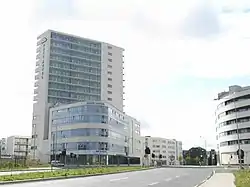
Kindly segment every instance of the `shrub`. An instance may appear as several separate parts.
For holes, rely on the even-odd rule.
[[[236,187],[249,187],[250,185],[250,170],[246,170],[242,171],[237,171],[235,174],[235,183]]]

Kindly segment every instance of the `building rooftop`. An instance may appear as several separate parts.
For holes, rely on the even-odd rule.
[[[32,137],[28,136],[16,135],[12,135],[14,136],[10,136],[6,138],[13,138],[11,137],[17,138],[21,138],[30,139]]]
[[[245,91],[250,89],[250,86],[246,86],[244,87],[237,85],[232,85],[231,87],[230,85],[228,91],[225,91],[218,93],[218,99],[221,99],[225,97],[235,93],[238,92]]]
[[[52,32],[64,35],[67,35],[72,37],[86,40],[94,42],[104,43],[109,45],[112,46],[119,48],[124,51],[124,48],[118,46],[105,42],[100,41],[87,38],[76,35],[71,34],[67,33],[66,33],[59,31],[48,29],[48,30],[44,32],[37,37],[37,39],[40,39],[44,33],[48,32]]]

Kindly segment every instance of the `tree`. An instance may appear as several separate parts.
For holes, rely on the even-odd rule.
[[[195,164],[199,164],[200,159],[197,155],[197,157],[195,157],[194,162],[195,160]]]
[[[183,158],[181,155],[178,157],[178,161],[180,162],[181,165]]]
[[[191,157],[189,156],[188,155],[185,159],[186,164],[189,165],[191,162]]]

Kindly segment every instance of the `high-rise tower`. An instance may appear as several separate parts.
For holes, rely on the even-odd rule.
[[[113,45],[72,35],[50,30],[48,30],[37,38],[37,45],[36,68],[33,111],[32,130],[32,141],[31,154],[32,158],[43,160],[43,155],[49,154],[48,146],[49,126],[49,108],[56,105],[64,103],[72,103],[80,101],[107,101],[119,110],[123,112],[123,53],[124,49]]]

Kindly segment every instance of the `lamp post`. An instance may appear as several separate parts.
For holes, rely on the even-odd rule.
[[[132,149],[131,148],[132,152],[133,155],[133,137],[129,137],[131,138],[127,138],[128,146],[126,150],[126,154],[128,165],[129,167],[130,163],[130,159],[129,157],[130,151],[130,140],[132,140],[132,147],[131,145]]]
[[[36,130],[36,124],[33,124],[34,131],[33,138],[33,158],[35,161],[36,155],[36,147],[37,149],[36,144],[37,133]]]
[[[206,163],[203,163],[207,165],[208,164],[207,155],[207,141],[205,137],[201,136],[199,137],[204,140],[204,145],[205,153],[205,157],[203,157],[203,161]]]
[[[134,133],[134,122],[132,121],[131,127],[131,131],[129,132],[129,136],[131,136],[127,138],[128,146],[126,150],[126,154],[128,165],[129,167],[130,163],[130,157],[129,159],[130,151],[130,139],[131,141],[131,153],[133,156],[133,145],[134,141],[133,143]]]
[[[206,141],[205,137],[201,136],[199,137],[204,140],[204,147],[206,151],[207,149],[207,139]]]
[[[241,152],[240,139],[239,135],[239,131],[238,118],[236,105],[235,100],[235,98],[233,98],[233,101],[235,116],[236,127],[237,137],[238,148],[239,152],[238,157],[240,169],[244,168],[242,167]],[[222,98],[219,97],[213,100],[218,100],[218,101],[222,99]],[[234,93],[231,95],[233,96],[236,94]],[[223,99],[225,99],[224,97]],[[217,116],[216,117],[217,119]]]
[[[239,133],[239,132],[238,117],[236,108],[235,99],[233,103],[234,103],[235,118],[236,120],[237,137],[238,147],[239,153],[238,157],[239,157],[240,164],[240,168],[242,169],[242,165],[241,152],[240,140]]]

